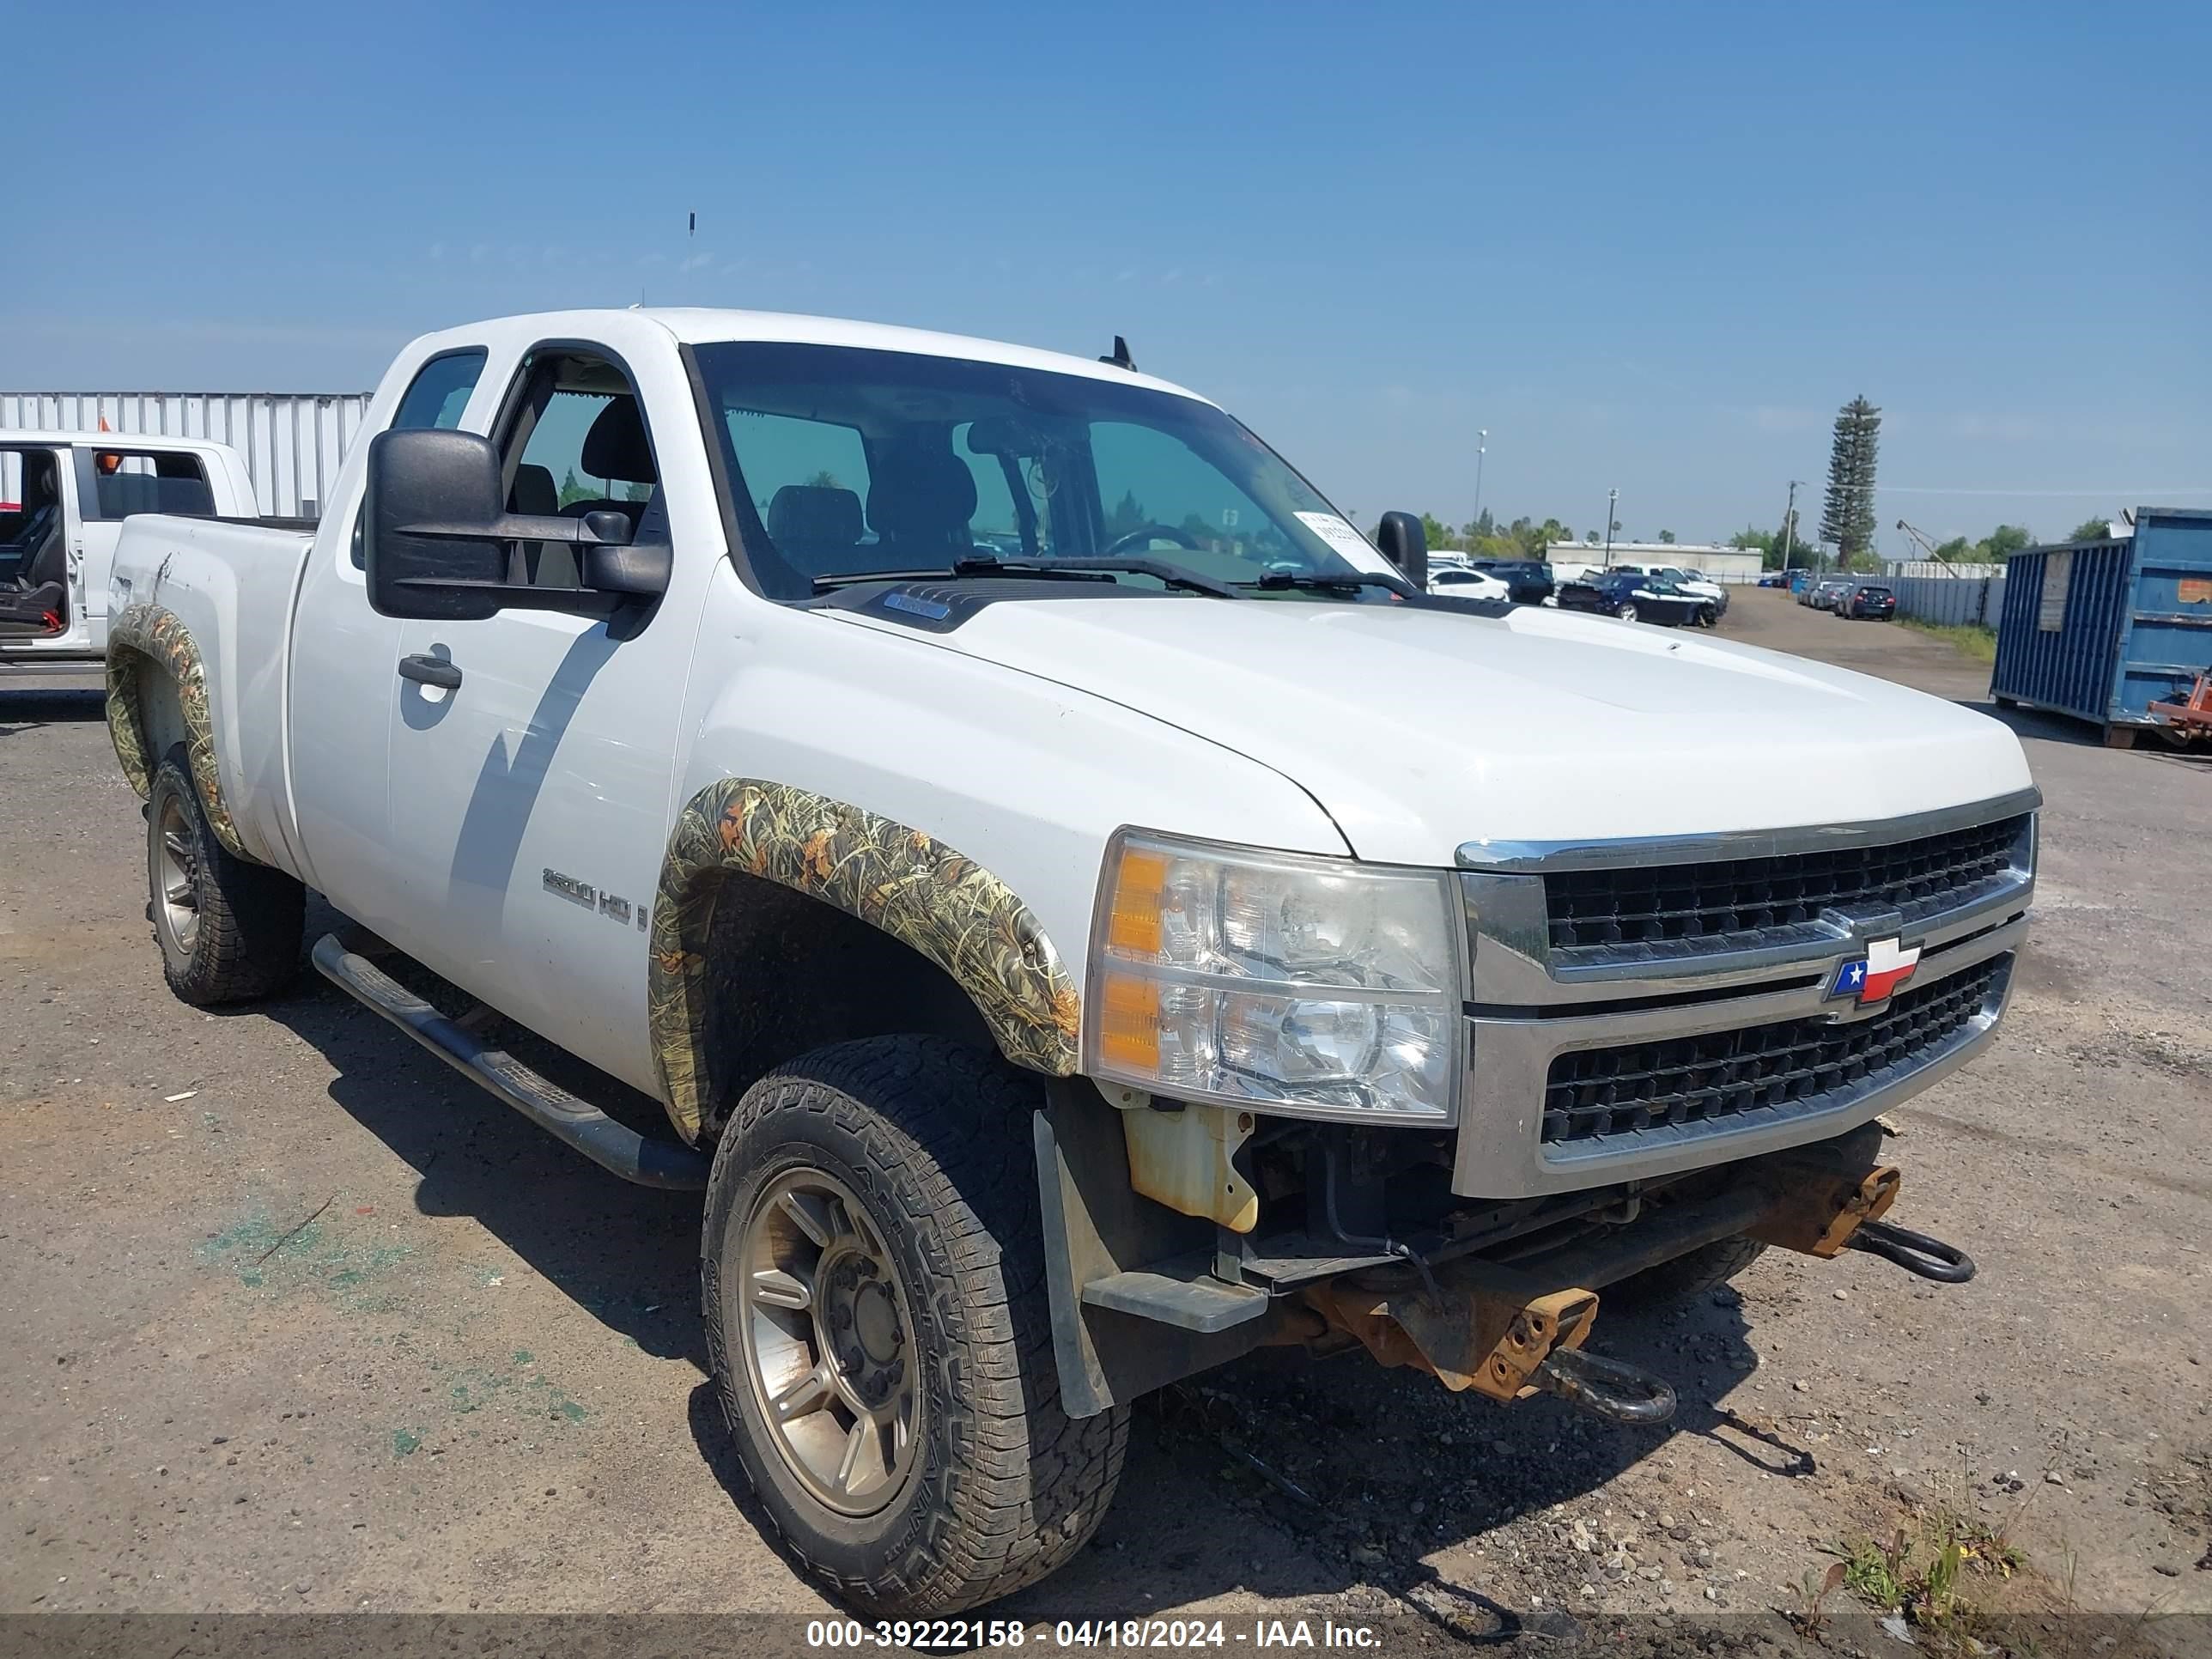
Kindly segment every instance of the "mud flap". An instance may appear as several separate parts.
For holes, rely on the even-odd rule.
[[[1072,1418],[1086,1418],[1191,1375],[1226,1363],[1273,1339],[1291,1310],[1290,1301],[1211,1279],[1214,1227],[1139,1195],[1132,1186],[1121,1115],[1084,1079],[1048,1083],[1046,1106],[1033,1120],[1043,1249],[1063,1407]]]

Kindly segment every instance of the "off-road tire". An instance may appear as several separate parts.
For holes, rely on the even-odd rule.
[[[1740,1235],[1713,1242],[1689,1253],[1632,1275],[1601,1292],[1601,1298],[1642,1307],[1666,1306],[1690,1301],[1729,1282],[1753,1264],[1768,1248],[1765,1244]]]
[[[298,972],[304,921],[306,890],[299,881],[283,872],[238,858],[223,847],[214,833],[191,775],[185,747],[179,743],[165,754],[151,781],[145,812],[148,829],[149,919],[161,954],[165,981],[176,997],[194,1006],[209,1006],[269,997],[288,988]],[[179,810],[192,857],[190,883],[196,914],[194,936],[185,946],[165,924],[157,869],[167,805],[173,801]]]
[[[998,1058],[939,1037],[899,1036],[835,1044],[798,1057],[751,1085],[737,1106],[716,1152],[707,1194],[702,1246],[703,1304],[713,1375],[747,1480],[791,1553],[847,1601],[871,1613],[929,1617],[977,1607],[1042,1578],[1075,1555],[1104,1516],[1121,1474],[1128,1436],[1127,1407],[1073,1420],[1061,1409],[1045,1279],[1031,1127],[1041,1085]],[[776,1177],[800,1167],[823,1170],[857,1194],[906,1285],[922,1382],[914,1470],[884,1510],[864,1518],[841,1515],[816,1498],[793,1474],[762,1415],[738,1345],[748,1340],[732,1312],[748,1216]]]

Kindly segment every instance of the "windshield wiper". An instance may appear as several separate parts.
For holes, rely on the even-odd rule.
[[[1266,590],[1347,591],[1372,586],[1408,595],[1417,592],[1401,579],[1374,573],[1350,572],[1336,574],[1272,569],[1254,581],[1240,583],[1237,586]]]
[[[1243,597],[1231,586],[1169,562],[1141,558],[1079,558],[1012,562],[981,556],[956,560],[949,568],[896,571],[837,573],[812,578],[817,592],[873,581],[939,580],[980,577],[1081,580],[1124,573],[1149,575],[1168,586],[1226,599]]]
[[[1238,598],[1232,586],[1169,562],[1139,557],[1054,558],[1042,562],[1006,562],[981,558],[957,561],[954,568],[957,574],[1033,576],[1053,578],[1067,572],[1079,577],[1089,574],[1135,574],[1147,575],[1171,586],[1218,598]]]

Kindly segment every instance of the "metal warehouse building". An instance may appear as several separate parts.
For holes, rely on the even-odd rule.
[[[225,443],[240,453],[254,483],[261,513],[278,516],[317,517],[347,448],[361,428],[370,393],[0,392],[0,432],[45,429],[198,438]],[[6,498],[13,478],[0,478],[0,498]]]

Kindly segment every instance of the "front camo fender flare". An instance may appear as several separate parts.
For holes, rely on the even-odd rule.
[[[679,814],[664,858],[652,917],[648,1009],[655,1062],[672,1120],[688,1139],[699,1138],[713,1103],[704,1098],[705,1039],[711,991],[706,956],[714,907],[730,873],[765,878],[846,911],[904,943],[948,974],[970,998],[1006,1059],[1050,1076],[1073,1076],[1079,1065],[1079,1000],[1075,986],[1037,918],[1000,878],[928,834],[845,803],[785,784],[727,777],[697,792]]]
[[[161,758],[153,752],[145,722],[141,680],[149,671],[165,674],[174,685],[185,726],[190,770],[210,827],[223,847],[236,857],[251,858],[240,840],[221,785],[204,670],[200,651],[183,620],[164,606],[143,602],[128,608],[111,622],[106,666],[106,718],[112,743],[125,779],[143,799],[149,795],[153,774]]]

